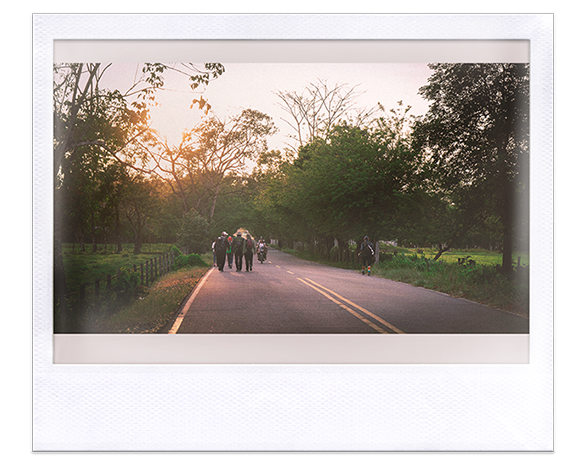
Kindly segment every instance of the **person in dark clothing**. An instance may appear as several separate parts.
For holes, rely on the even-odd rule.
[[[365,275],[366,269],[368,274],[370,277],[371,266],[375,260],[374,252],[372,243],[369,240],[368,236],[365,236],[364,241],[361,246],[359,254],[362,260],[363,269],[362,270],[362,275]]]
[[[255,243],[253,239],[252,240],[252,236],[248,235],[248,236],[245,243],[244,255],[246,267],[246,271],[252,271],[253,257],[255,249]]]
[[[232,245],[234,256],[235,265],[238,272],[242,270],[242,259],[244,251],[245,240],[242,236],[241,232],[238,232],[235,238],[233,238]]]
[[[217,239],[215,243],[216,261],[219,271],[222,272],[224,268],[226,256],[227,242],[227,233],[223,232],[221,236]]]

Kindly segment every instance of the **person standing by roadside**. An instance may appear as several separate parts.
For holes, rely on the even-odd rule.
[[[240,231],[239,231],[233,239],[232,243],[232,247],[234,255],[236,270],[238,272],[242,270],[242,257],[243,257],[245,241]]]
[[[251,235],[248,234],[245,244],[245,250],[244,255],[246,267],[246,271],[252,271],[253,257],[255,249],[255,243]]]
[[[367,273],[370,277],[371,266],[375,260],[373,246],[369,240],[369,236],[364,236],[364,241],[361,246],[359,254],[362,260],[362,264],[363,266],[362,271],[362,275],[365,275],[366,269],[367,266]]]

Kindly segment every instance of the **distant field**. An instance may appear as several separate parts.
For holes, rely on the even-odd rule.
[[[457,263],[459,259],[471,257],[477,264],[488,265],[502,265],[502,253],[498,251],[490,251],[482,249],[452,249],[454,250],[443,253],[439,260],[449,263]],[[432,248],[422,248],[414,249],[382,247],[382,251],[392,252],[391,249],[408,254],[422,254],[427,258],[433,258],[438,252]],[[516,251],[513,255],[513,263],[516,265],[520,256],[522,266],[529,266],[529,254]]]
[[[65,269],[65,274],[68,291],[73,291],[79,288],[81,284],[92,284],[95,279],[105,280],[108,273],[114,276],[119,268],[132,268],[134,264],[139,268],[140,264],[167,252],[171,249],[172,244],[146,244],[142,246],[142,253],[138,254],[133,254],[134,244],[124,244],[121,253],[115,254],[116,246],[112,245],[108,245],[106,253],[103,245],[99,245],[96,253],[92,253],[90,245],[86,245],[86,252],[80,252],[80,248],[77,244],[73,253],[73,245],[69,244],[63,244],[63,257]]]

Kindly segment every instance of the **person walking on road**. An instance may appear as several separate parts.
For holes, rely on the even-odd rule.
[[[221,236],[217,238],[215,242],[215,246],[216,260],[219,271],[222,272],[224,268],[226,256],[227,242],[227,233],[223,232]]]
[[[230,236],[228,236],[227,243],[226,255],[227,257],[228,266],[231,270],[232,267],[233,259],[233,251],[232,246],[233,238]]]
[[[364,241],[361,246],[359,254],[360,258],[361,256],[363,266],[362,271],[362,275],[365,275],[367,269],[367,273],[370,277],[371,266],[375,260],[373,246],[369,240],[369,236],[365,236]]]
[[[238,272],[242,270],[242,258],[244,253],[244,249],[245,241],[242,237],[242,233],[239,231],[233,239],[232,243],[232,247],[234,255],[236,270]]]
[[[248,235],[245,244],[245,250],[244,255],[246,267],[246,271],[252,271],[253,257],[255,249],[255,243],[251,235]]]

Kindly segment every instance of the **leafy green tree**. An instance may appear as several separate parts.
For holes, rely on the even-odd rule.
[[[453,64],[433,64],[429,66],[433,71],[427,86],[420,88],[420,93],[432,103],[424,119],[416,126],[415,133],[418,146],[424,149],[426,165],[434,172],[434,189],[461,213],[453,228],[449,229],[448,248],[476,226],[494,215],[498,216],[502,224],[503,246],[503,272],[511,272],[513,244],[517,225],[515,218],[518,200],[528,193],[529,119],[529,64],[492,63],[480,64]]]
[[[167,182],[181,201],[183,212],[187,213],[192,208],[212,223],[218,200],[222,194],[222,188],[228,184],[228,177],[232,178],[241,175],[248,160],[256,159],[267,148],[266,139],[276,131],[271,118],[266,114],[250,109],[246,109],[237,115],[224,120],[211,115],[201,124],[183,135],[181,143],[177,146],[171,146],[159,137],[154,137],[141,147],[147,152],[148,159],[155,164],[154,173]]]
[[[192,253],[201,254],[206,252],[210,249],[212,239],[210,233],[210,225],[206,219],[194,210],[192,210],[183,216],[181,231],[178,235],[178,243],[179,247],[187,250],[186,254]]]
[[[300,148],[296,158],[288,160],[273,156],[264,160],[266,167],[255,171],[255,175],[268,181],[257,200],[257,205],[266,217],[277,224],[285,236],[295,240],[314,240],[322,244],[327,252],[337,239],[341,248],[351,239],[362,239],[365,234],[378,239],[394,239],[400,229],[398,218],[404,206],[403,198],[408,196],[419,178],[418,156],[411,148],[409,135],[404,128],[409,108],[400,108],[393,111],[390,116],[374,120],[371,126],[364,128],[343,123],[334,127],[326,139],[316,139]]]
[[[132,166],[130,154],[126,148],[147,130],[147,105],[154,97],[155,92],[163,88],[165,72],[176,72],[188,77],[193,89],[219,76],[225,70],[221,64],[213,63],[206,64],[203,70],[189,63],[173,65],[146,63],[134,84],[124,92],[101,88],[101,82],[106,72],[111,69],[112,64],[90,63],[59,63],[54,65],[53,72],[54,169],[55,211],[64,211],[67,177],[72,172],[67,168],[79,166],[89,161],[76,158],[86,156],[92,158],[90,162],[107,164],[114,159],[125,166]],[[54,285],[55,301],[60,301],[64,310],[66,287],[62,250],[65,216],[56,212],[54,226]],[[192,102],[207,109],[206,101],[200,97]],[[85,213],[75,216],[77,230],[80,221],[86,219]],[[86,175],[83,181],[77,182],[77,188],[85,189],[84,180],[93,180]]]

